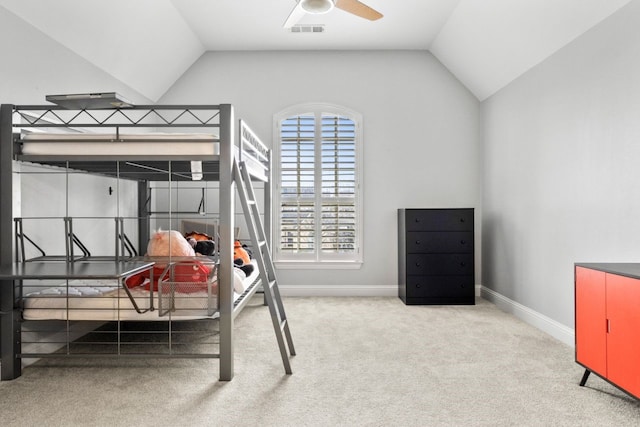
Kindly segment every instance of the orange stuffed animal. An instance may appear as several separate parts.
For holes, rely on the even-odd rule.
[[[242,244],[238,239],[234,243],[234,265],[239,268],[248,276],[254,271],[254,267],[251,263],[251,254],[247,246]]]

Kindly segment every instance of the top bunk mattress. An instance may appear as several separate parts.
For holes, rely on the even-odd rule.
[[[85,159],[92,158],[101,158],[107,156],[114,159],[120,158],[125,159],[139,158],[170,157],[177,159],[210,158],[219,156],[219,138],[212,134],[171,133],[131,134],[96,134],[92,133],[72,134],[51,134],[29,133],[22,136],[20,155],[24,157],[49,158],[62,157],[69,158],[80,157]]]

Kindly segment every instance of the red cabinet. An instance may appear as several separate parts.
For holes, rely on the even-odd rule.
[[[576,362],[587,368],[581,384],[585,383],[590,372],[594,372],[633,396],[640,397],[640,264],[575,264],[575,314]]]
[[[576,308],[575,313],[576,357],[576,361],[602,376],[606,377],[607,373],[606,342],[606,334],[605,273],[603,272],[579,267],[575,268],[575,302]]]

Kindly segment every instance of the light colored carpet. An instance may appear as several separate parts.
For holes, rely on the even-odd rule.
[[[397,298],[288,298],[284,300],[298,354],[292,361],[294,375],[285,376],[267,310],[258,296],[236,320],[236,370],[233,382],[218,382],[218,360],[43,360],[25,368],[20,379],[0,383],[0,424],[9,426],[327,426],[640,426],[640,403],[592,374],[585,388],[578,385],[584,370],[574,362],[574,350],[479,298],[476,306],[406,306]]]

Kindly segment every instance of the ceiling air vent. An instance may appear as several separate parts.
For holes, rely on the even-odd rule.
[[[325,30],[324,25],[319,24],[303,25],[302,25],[298,24],[300,25],[295,25],[290,28],[290,32],[295,33],[321,33],[325,32]]]

